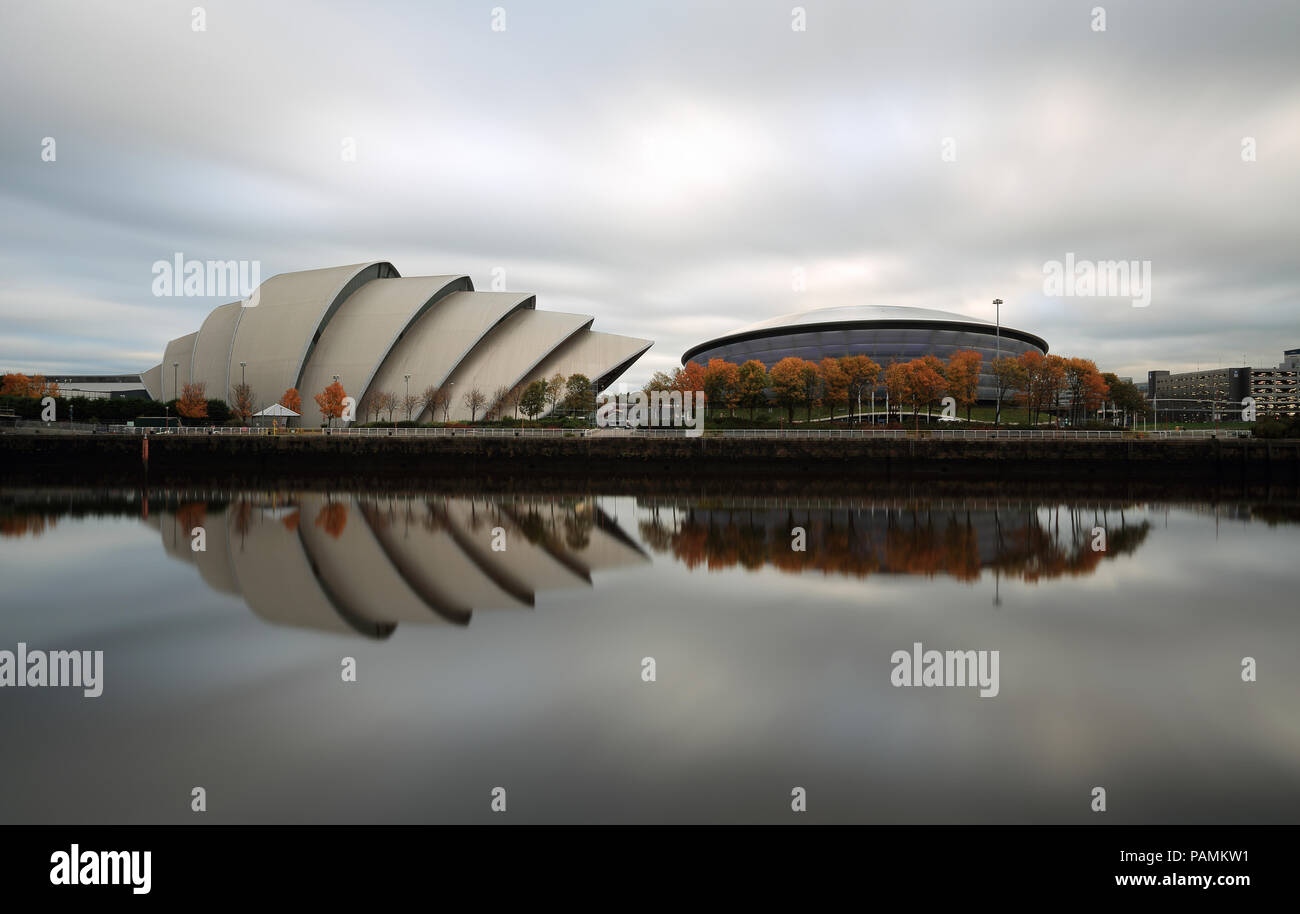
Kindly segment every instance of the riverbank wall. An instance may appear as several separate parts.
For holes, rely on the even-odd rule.
[[[89,483],[183,485],[199,481],[253,484],[273,480],[482,479],[486,484],[496,480],[629,480],[672,479],[706,481],[816,480],[816,486],[887,480],[1062,481],[1206,483],[1300,486],[1300,440],[1223,439],[981,439],[789,438],[516,437],[252,436],[154,435],[149,437],[147,462],[141,437],[121,435],[6,434],[0,435],[0,464],[8,484]]]

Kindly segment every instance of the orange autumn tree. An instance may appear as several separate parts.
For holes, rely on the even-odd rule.
[[[844,356],[839,361],[840,369],[844,374],[848,397],[855,399],[859,405],[864,394],[869,394],[876,384],[882,370],[880,365],[864,355]]]
[[[919,409],[923,405],[928,409],[937,400],[944,395],[947,385],[945,366],[936,356],[926,355],[913,361],[912,389],[914,418],[919,429]]]
[[[959,407],[965,406],[968,423],[971,418],[971,409],[977,398],[980,369],[983,357],[977,352],[966,349],[953,353],[949,358],[947,368],[948,391]]]
[[[4,375],[0,385],[0,396],[32,397],[59,396],[59,387],[57,383],[52,381],[47,383],[44,376],[38,374],[30,376],[20,373],[12,373]]]
[[[811,421],[811,412],[814,407],[820,407],[823,401],[824,387],[820,368],[816,362],[801,359],[799,374],[804,393],[804,404],[806,411],[806,421]]]
[[[793,423],[793,409],[805,401],[806,395],[802,372],[804,361],[800,358],[792,356],[782,359],[773,366],[769,376],[775,400],[778,406],[786,409],[788,420]]]
[[[725,408],[733,415],[735,406],[740,402],[740,391],[739,365],[721,359],[710,359],[703,373],[702,382],[708,404],[714,409]]]
[[[672,376],[672,389],[679,391],[683,394],[683,398],[689,394],[693,396],[694,392],[705,390],[705,367],[694,361],[690,361],[683,367],[679,369],[674,369]]]
[[[819,365],[819,370],[823,385],[822,389],[823,399],[830,409],[831,419],[834,420],[836,407],[842,403],[848,406],[849,396],[849,378],[844,370],[840,359],[828,357],[822,359]]]
[[[760,406],[767,406],[767,400],[766,391],[769,381],[767,370],[763,363],[757,360],[751,359],[739,366],[737,374],[739,401],[741,405],[749,408],[751,421],[755,416],[755,409]]]
[[[913,383],[913,375],[912,362],[894,362],[887,367],[884,374],[884,384],[889,400],[889,409],[890,413],[897,406],[901,423],[904,405],[910,400]],[[890,422],[894,421],[891,416],[887,417]]]
[[[314,399],[323,417],[327,419],[331,426],[334,419],[343,417],[343,402],[346,396],[344,389],[339,382],[335,381],[319,394],[314,395]]]
[[[177,401],[176,408],[179,415],[192,419],[207,418],[207,402],[205,394],[205,383],[199,382],[197,383],[188,383],[183,386],[181,398]]]
[[[3,376],[3,380],[0,384],[0,396],[31,397],[29,392],[30,378],[23,373],[8,373]]]
[[[302,409],[302,400],[301,395],[296,388],[290,387],[284,392],[278,404],[301,415]]]

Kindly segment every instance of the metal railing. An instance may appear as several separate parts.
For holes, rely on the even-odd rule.
[[[38,420],[18,419],[11,419],[6,427],[24,430],[36,431],[61,432],[65,433],[78,432],[92,433],[98,429],[104,429],[103,424],[64,421],[54,422],[46,422]]]
[[[107,427],[110,433],[135,435],[226,436],[276,436],[412,438],[591,438],[614,437],[668,439],[700,437],[683,428],[581,428],[396,427],[313,429],[273,429],[259,426],[233,427],[224,426],[156,428],[115,425]],[[1250,437],[1249,429],[1193,429],[1156,431],[1044,429],[944,429],[924,430],[868,429],[705,429],[702,436],[711,439],[772,439],[795,440],[852,439],[1022,440],[1093,440],[1120,441],[1166,439],[1194,439]]]

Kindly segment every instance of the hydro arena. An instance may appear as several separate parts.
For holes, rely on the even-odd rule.
[[[945,361],[956,351],[971,350],[982,355],[978,400],[992,402],[997,396],[991,365],[998,355],[1015,357],[1027,351],[1048,352],[1048,342],[1033,334],[964,315],[930,309],[880,305],[829,308],[792,313],[750,325],[690,348],[682,357],[683,366],[692,360],[703,365],[716,358],[739,364],[755,358],[770,369],[782,359],[793,356],[811,361],[863,354],[885,368],[892,363],[933,355]]]

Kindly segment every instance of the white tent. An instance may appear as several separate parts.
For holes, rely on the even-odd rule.
[[[300,413],[291,410],[278,403],[276,403],[254,414],[253,417],[299,417]]]

